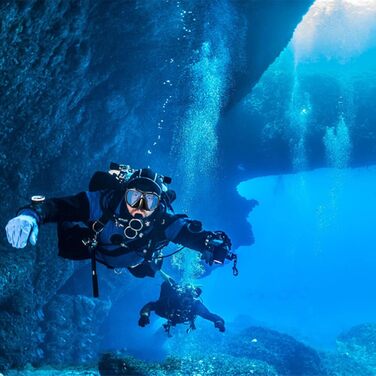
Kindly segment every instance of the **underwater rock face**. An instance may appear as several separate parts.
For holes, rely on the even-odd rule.
[[[324,353],[320,355],[323,365],[326,367],[328,376],[344,376],[342,375],[351,376],[372,376],[375,374],[373,370],[368,368],[364,365],[358,362],[348,355],[335,353]]]
[[[36,368],[31,367],[33,366],[29,366],[22,370],[13,370],[7,371],[6,375],[9,376],[99,376],[99,372],[97,371],[95,367],[70,367],[62,369],[48,367],[44,369]]]
[[[147,365],[140,361],[132,357],[119,353],[111,354],[113,353],[106,353],[108,354],[103,354],[99,362],[99,371],[101,376],[106,376],[115,375],[113,376],[121,375],[144,376],[148,375],[148,370]]]
[[[42,347],[45,340],[45,334],[42,328],[45,319],[43,307],[47,303],[73,272],[73,265],[57,258],[53,248],[43,247],[49,240],[51,245],[56,244],[47,231],[45,239],[34,248],[29,247],[24,250],[16,250],[0,247],[0,279],[1,283],[0,298],[0,371],[12,367],[22,367],[31,362],[38,363],[45,355]]]
[[[81,365],[87,363],[93,363],[97,357],[97,353],[101,338],[99,330],[111,307],[110,302],[81,296],[74,296],[59,294],[54,297],[45,307],[45,317],[46,317],[44,330],[45,334],[45,340],[42,346],[48,364],[56,366],[64,366]]]
[[[356,326],[338,336],[337,343],[337,351],[341,354],[355,361],[361,365],[366,367],[369,372],[375,373],[376,369],[376,324],[369,323]]]
[[[103,354],[99,364],[99,371],[102,376],[117,375],[213,375],[283,375],[290,376],[321,375],[343,375],[346,370],[367,371],[358,374],[364,376],[369,374],[365,367],[351,360],[346,362],[341,358],[341,354],[319,353],[288,335],[263,327],[251,327],[238,334],[226,333],[222,335],[215,331],[211,326],[198,322],[197,329],[187,335],[184,330],[176,330],[168,345],[172,350],[172,354],[162,363],[146,363],[121,352]],[[356,375],[356,373],[349,373],[349,375]]]
[[[224,353],[214,353],[210,355],[194,356],[190,356],[178,358],[171,357],[166,359],[163,363],[147,363],[136,359],[126,354],[119,352],[113,354],[109,353],[103,355],[99,363],[99,372],[101,376],[115,376],[119,375],[130,376],[177,376],[194,375],[217,376],[232,376],[236,375],[245,376],[249,375],[262,376],[277,376],[278,374],[273,367],[262,361],[244,358],[236,358]]]
[[[321,363],[318,353],[313,349],[296,340],[290,336],[273,330],[260,327],[250,327],[233,338],[227,346],[227,351],[230,355],[250,358],[263,361],[275,367],[278,373],[285,375],[326,375],[325,369]]]
[[[368,323],[364,324],[358,325],[339,335],[337,339],[337,347],[336,352],[328,352],[319,354],[323,363],[327,369],[330,376],[340,376],[344,375],[353,376],[370,376],[375,375],[376,369],[376,324]]]

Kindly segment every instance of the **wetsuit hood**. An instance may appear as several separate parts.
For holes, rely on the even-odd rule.
[[[127,188],[135,188],[144,192],[151,192],[155,193],[159,196],[161,195],[163,190],[162,187],[163,181],[159,175],[149,168],[144,168],[134,172],[130,177],[127,183]]]

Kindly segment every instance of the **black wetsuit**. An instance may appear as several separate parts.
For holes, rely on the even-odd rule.
[[[151,216],[140,220],[142,224],[142,229],[135,232],[135,238],[127,238],[124,233],[133,218],[127,210],[123,193],[115,190],[107,190],[93,192],[82,192],[73,196],[47,199],[42,205],[24,207],[18,212],[34,216],[40,224],[52,222],[58,222],[59,250],[59,256],[71,259],[89,259],[90,255],[86,246],[82,243],[83,239],[90,237],[93,233],[92,228],[93,223],[99,219],[105,211],[111,211],[111,217],[98,235],[98,245],[96,251],[96,260],[110,267],[118,268],[126,267],[130,270],[147,262],[150,266],[150,260],[155,251],[164,247],[171,241],[198,251],[206,251],[205,240],[210,232],[189,224],[198,222],[190,220],[186,215],[173,214],[162,202]],[[142,277],[146,275],[154,276],[156,270],[154,266],[145,273],[134,275]]]
[[[210,321],[224,329],[224,320],[219,316],[210,312],[200,300],[193,297],[191,293],[181,293],[176,288],[176,286],[172,285],[168,282],[163,282],[161,287],[160,296],[157,301],[147,303],[140,311],[140,316],[149,316],[151,311],[155,311],[158,316],[168,319],[169,324],[173,326],[180,323],[189,323],[194,326],[195,317],[198,316]]]

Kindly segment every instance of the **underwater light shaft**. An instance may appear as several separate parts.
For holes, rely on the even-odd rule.
[[[373,0],[342,0],[346,3],[347,3],[360,7],[365,7],[369,9],[373,9],[376,10],[376,2]],[[319,0],[322,2],[323,2],[323,0]]]
[[[304,59],[309,59],[323,57],[330,59],[346,60],[350,58],[358,55],[369,49],[376,47],[376,0],[316,0],[302,21],[295,30],[292,42],[297,61]]]

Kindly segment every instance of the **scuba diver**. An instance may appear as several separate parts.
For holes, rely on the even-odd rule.
[[[205,319],[213,322],[215,327],[221,332],[225,332],[225,321],[219,316],[210,312],[200,300],[199,298],[202,292],[201,288],[188,284],[184,285],[179,285],[170,279],[170,280],[162,282],[159,299],[156,301],[147,303],[140,311],[140,317],[138,322],[139,326],[144,327],[150,323],[150,312],[153,311],[159,316],[169,320],[163,326],[168,335],[171,336],[170,332],[170,328],[182,323],[189,324],[189,328],[187,329],[187,333],[191,330],[196,329],[195,322],[196,316],[200,316]]]
[[[223,231],[205,231],[200,222],[189,218],[185,215],[175,214],[171,205],[176,196],[174,191],[168,189],[167,184],[171,183],[171,178],[156,173],[149,168],[133,169],[129,166],[111,163],[109,172],[96,171],[91,180],[88,191],[65,197],[47,199],[43,196],[33,196],[31,204],[19,209],[16,217],[10,220],[6,226],[7,239],[13,247],[23,248],[29,243],[36,245],[39,228],[42,224],[53,222],[57,223],[59,257],[75,260],[91,259],[93,291],[94,296],[98,297],[98,286],[96,262],[100,262],[110,268],[127,268],[135,276],[141,278],[148,276],[153,277],[160,268],[164,257],[160,251],[170,242],[201,252],[201,258],[211,266],[213,262],[222,264],[226,258],[236,262],[236,256],[230,252],[231,241]]]

